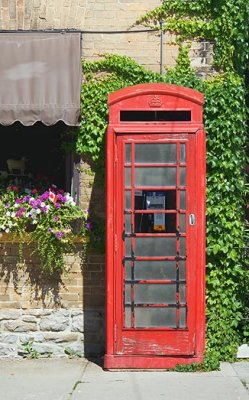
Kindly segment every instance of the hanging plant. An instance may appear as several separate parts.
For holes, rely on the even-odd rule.
[[[20,243],[26,241],[30,244],[34,244],[34,250],[38,255],[40,259],[42,268],[45,273],[50,274],[55,270],[64,271],[64,254],[71,251],[74,247],[74,241],[76,236],[83,238],[87,235],[87,229],[86,224],[87,216],[87,212],[82,211],[75,203],[69,193],[60,190],[53,186],[41,193],[35,188],[20,188],[15,185],[13,186],[8,186],[4,193],[3,189],[0,198],[0,235],[6,234],[12,234],[15,239],[17,236]],[[77,221],[77,231],[75,231],[76,223]]]

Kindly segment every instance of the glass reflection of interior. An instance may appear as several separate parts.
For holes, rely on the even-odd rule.
[[[163,210],[176,210],[176,190],[153,191],[145,190],[136,190],[135,193],[135,210],[150,210],[154,211]],[[143,213],[139,214],[135,214],[135,233],[176,233],[176,213],[162,214],[164,213]]]

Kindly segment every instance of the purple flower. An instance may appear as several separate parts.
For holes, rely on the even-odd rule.
[[[92,225],[91,222],[87,222],[89,223],[86,223],[86,228],[89,230],[91,230]]]
[[[8,204],[7,202],[5,205],[5,208],[9,208],[10,206],[9,202]]]
[[[62,203],[66,203],[67,200],[66,197],[59,193],[58,196],[58,201],[59,199]]]
[[[59,203],[55,203],[54,207],[55,205],[55,209],[56,207],[57,209],[61,208],[61,205]]]
[[[54,221],[58,221],[59,219],[59,217],[58,216],[54,216],[53,219]]]
[[[22,207],[16,212],[15,216],[16,214],[16,217],[22,217],[22,214],[27,210],[23,207]]]
[[[64,232],[56,232],[55,236],[56,236],[57,239],[61,239],[64,235]]]
[[[45,206],[43,207],[41,207],[41,211],[46,214],[47,212],[47,207]]]
[[[36,200],[32,200],[34,199],[30,200],[30,205],[31,205],[33,209],[37,209],[38,207]]]
[[[48,228],[48,233],[51,233],[52,231],[52,229],[50,228]]]
[[[23,199],[17,198],[15,201],[16,204],[21,204],[23,201]]]
[[[23,202],[29,202],[29,201],[31,197],[31,196],[28,195],[23,198]]]
[[[48,199],[49,197],[49,192],[47,191],[43,193],[39,198],[40,201],[44,201]]]
[[[36,204],[39,208],[40,206],[42,201],[39,199],[36,200]]]

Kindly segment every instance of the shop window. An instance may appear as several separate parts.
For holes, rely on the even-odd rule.
[[[63,143],[64,138],[70,144],[71,136],[68,132],[68,127],[64,123],[60,122],[52,126],[46,126],[39,122],[31,126],[24,126],[18,122],[10,126],[4,126],[0,125],[1,145],[0,150],[0,188],[6,190],[6,186],[13,185],[28,189],[35,188],[39,191],[46,190],[53,185],[70,193],[78,204],[79,198],[79,174],[77,166],[79,162],[71,152],[65,150]]]

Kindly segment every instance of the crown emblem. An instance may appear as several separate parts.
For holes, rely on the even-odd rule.
[[[162,103],[160,97],[156,95],[152,96],[148,102],[149,106],[152,107],[161,107],[162,105]]]

